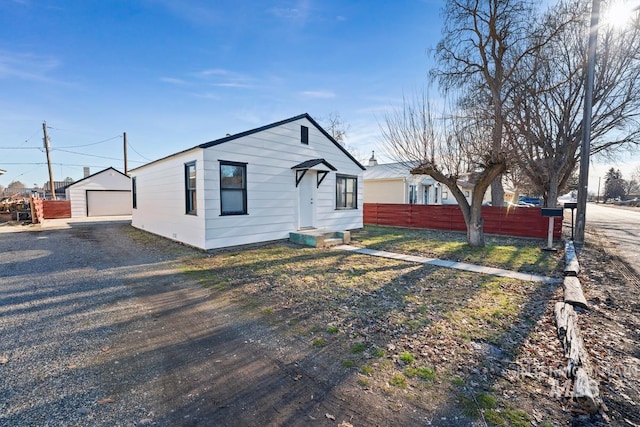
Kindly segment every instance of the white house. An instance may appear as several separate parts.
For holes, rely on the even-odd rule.
[[[428,175],[411,175],[408,165],[401,163],[378,164],[373,154],[364,173],[364,203],[422,204],[429,205],[438,205],[457,204],[456,200],[447,187],[436,181]],[[458,180],[458,186],[470,203],[474,184],[464,180]],[[485,196],[486,201],[490,200],[488,192]]]
[[[302,229],[323,228],[335,230],[347,230],[363,228],[363,166],[355,159],[306,113],[282,121],[199,145],[131,170],[133,197],[132,226],[202,249],[210,249],[289,238],[289,233]]]
[[[128,176],[113,168],[114,167],[110,167],[99,172],[95,173],[67,186],[65,190],[66,199],[70,201],[71,205],[71,214],[72,218],[80,217],[126,215],[130,215],[132,211],[131,206],[131,180]]]

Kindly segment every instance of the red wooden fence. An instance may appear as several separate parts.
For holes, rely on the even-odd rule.
[[[459,231],[466,231],[466,227],[462,213],[458,205],[377,204],[373,203],[364,203],[364,224],[379,225]],[[541,208],[526,207],[513,208],[491,207],[482,207],[485,233],[520,237],[547,238],[548,234],[549,218],[541,216]],[[554,218],[554,239],[560,239],[562,231],[562,217]]]
[[[44,219],[71,218],[71,210],[70,201],[50,200],[43,200],[43,213]]]
[[[30,197],[31,211],[32,223],[37,224],[42,223],[44,219],[43,204],[43,199],[37,199],[32,196]]]

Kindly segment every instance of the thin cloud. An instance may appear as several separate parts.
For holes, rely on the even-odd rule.
[[[249,88],[254,86],[256,79],[250,76],[229,70],[218,68],[209,69],[200,71],[191,74],[200,80],[204,81],[215,87],[236,88]]]
[[[300,0],[293,5],[286,7],[275,7],[268,10],[268,12],[277,18],[301,25],[305,24],[311,13],[311,3],[307,0]]]
[[[44,83],[66,84],[65,82],[59,81],[49,75],[60,67],[60,62],[56,57],[25,53],[18,53],[6,51],[0,51],[0,79],[7,79],[16,78],[22,80]]]
[[[335,93],[331,91],[304,91],[300,94],[306,97],[316,98],[323,99],[331,99],[336,97]]]
[[[232,82],[229,82],[225,83],[215,83],[211,85],[217,87],[234,88],[250,88],[254,86],[248,84],[242,83]]]
[[[211,100],[219,100],[221,99],[219,95],[218,95],[214,93],[206,92],[204,93],[192,93],[192,97],[193,96],[197,98]]]
[[[256,87],[256,79],[250,76],[239,73],[233,71],[220,68],[212,68],[189,73],[184,77],[161,77],[157,80],[175,86],[200,86],[204,88],[208,87],[248,89]],[[199,97],[217,99],[219,95],[204,94],[206,95],[196,95]]]
[[[217,68],[213,68],[215,69],[210,69],[198,71],[199,72],[197,72],[193,74],[198,77],[205,78],[211,76],[226,76],[231,74],[233,73],[228,70]]]
[[[179,78],[165,77],[161,77],[159,80],[162,82],[174,85],[182,86],[190,84],[188,82],[184,80]]]
[[[206,1],[188,1],[186,2],[182,0],[160,0],[157,2],[172,14],[180,18],[193,24],[202,25],[209,25],[224,23],[225,18],[222,13],[222,8],[216,6]]]

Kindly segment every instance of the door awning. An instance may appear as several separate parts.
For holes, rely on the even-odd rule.
[[[336,171],[337,169],[324,159],[311,159],[294,166],[290,169],[300,170],[319,169],[315,166],[321,165],[321,164],[333,171]]]
[[[337,171],[337,169],[324,159],[311,159],[298,164],[292,167],[291,169],[296,171],[296,187],[297,187],[308,170],[317,170],[317,188],[319,186],[329,172],[329,170],[333,171]]]

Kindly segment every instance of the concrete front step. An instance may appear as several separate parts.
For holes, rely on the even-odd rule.
[[[313,229],[309,230],[301,230],[297,232],[290,232],[290,241],[294,243],[315,247],[329,247],[344,244],[348,244],[350,241],[350,231],[333,231],[322,229]]]
[[[344,242],[342,238],[325,238],[324,241],[324,247],[327,247],[340,245],[344,244]]]

